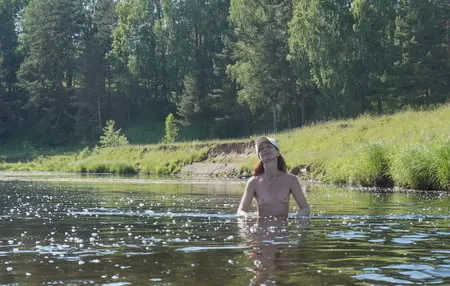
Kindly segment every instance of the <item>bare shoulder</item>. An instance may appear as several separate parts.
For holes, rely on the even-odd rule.
[[[258,181],[258,177],[257,176],[254,176],[250,177],[247,181],[247,186],[249,186],[253,185]]]
[[[288,181],[289,179],[291,182],[295,182],[297,181],[298,183],[298,179],[296,175],[295,174],[287,173],[285,175],[285,179],[286,177]]]

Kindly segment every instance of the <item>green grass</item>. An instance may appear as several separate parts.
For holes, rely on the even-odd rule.
[[[204,144],[200,145],[196,143],[179,143],[170,145],[130,145],[113,148],[85,148],[81,151],[63,155],[43,156],[39,156],[31,162],[25,163],[21,162],[15,163],[0,163],[0,169],[7,170],[38,170],[75,172],[86,173],[98,173],[131,174],[139,173],[148,174],[171,174],[179,172],[184,165],[204,160],[209,147]]]
[[[428,189],[449,189],[450,169],[450,149],[449,145],[450,123],[450,106],[446,105],[431,111],[407,111],[396,114],[377,117],[367,115],[354,119],[315,124],[308,127],[272,135],[279,139],[284,154],[291,165],[307,164],[312,166],[315,171],[313,176],[334,183],[348,183],[366,186],[372,185],[376,178],[381,177],[392,180],[398,186],[407,188]]]
[[[305,165],[310,167],[309,177],[333,183],[340,183],[367,186],[374,186],[379,179],[389,181],[400,187],[418,189],[441,189],[450,190],[450,111],[450,104],[428,111],[406,111],[391,115],[385,115],[377,117],[366,115],[353,119],[317,123],[301,128],[268,135],[277,138],[280,144],[282,153],[290,167]],[[86,172],[103,172],[123,174],[134,173],[157,174],[170,174],[179,172],[184,165],[205,160],[209,149],[218,143],[235,142],[246,142],[260,135],[256,134],[250,138],[231,140],[217,140],[188,142],[165,145],[160,144],[130,145],[117,148],[86,148],[72,152],[66,152],[61,155],[39,155],[31,162],[9,164],[0,162],[0,169],[17,170],[40,170]],[[249,174],[257,160],[256,156],[242,160],[240,173]]]

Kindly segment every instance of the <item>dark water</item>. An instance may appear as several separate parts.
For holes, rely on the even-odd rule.
[[[286,220],[244,221],[234,216],[245,182],[217,182],[213,180],[207,183],[178,182],[155,184],[0,182],[0,285],[292,285],[450,285],[450,197],[444,193],[383,193],[344,189],[315,185],[310,186],[307,194],[314,211],[309,222],[292,217]]]

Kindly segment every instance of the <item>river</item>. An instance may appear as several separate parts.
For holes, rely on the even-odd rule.
[[[0,285],[275,285],[421,285],[425,284],[450,285],[450,196],[445,192],[400,192],[351,189],[317,184],[308,185],[307,197],[312,207],[312,217],[308,220],[294,218],[295,206],[292,201],[289,219],[243,220],[235,215],[245,183],[240,180],[186,179],[122,179],[100,180],[78,177],[72,180],[10,180],[0,182]]]

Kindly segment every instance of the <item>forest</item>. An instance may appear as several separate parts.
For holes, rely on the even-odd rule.
[[[236,138],[258,133],[280,131],[328,120],[358,117],[362,114],[386,114],[405,109],[424,109],[447,103],[449,99],[450,57],[450,2],[446,0],[138,0],[0,0],[0,146],[14,142],[30,142],[37,145],[55,147],[96,140],[108,121],[114,120],[118,127],[147,126],[164,129],[165,119],[172,115],[182,130],[178,140],[218,138]],[[144,143],[158,143],[161,137],[155,136]]]

